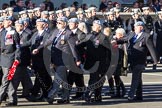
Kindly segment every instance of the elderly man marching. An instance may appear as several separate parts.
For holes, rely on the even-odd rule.
[[[68,76],[68,83],[72,86],[75,81],[75,85],[76,83],[77,88],[83,88],[82,91],[77,90],[76,94],[77,95],[71,98],[74,99],[81,99],[83,95],[84,91],[84,80],[83,73],[78,73],[73,70],[70,70]],[[79,22],[77,18],[71,18],[71,20],[70,18],[68,22],[69,26],[69,29],[73,32],[72,35],[76,42],[75,42],[77,46],[78,41],[80,43],[85,41],[86,40],[86,36],[85,33],[83,33],[80,29],[79,31],[78,24]],[[84,59],[83,54],[84,56],[85,52],[86,51],[82,50],[77,49],[80,53],[81,58],[81,62],[84,63]]]
[[[53,65],[56,72],[55,71],[54,83],[53,81],[53,86],[49,92],[48,94],[48,98],[45,100],[50,104],[52,104],[54,100],[55,96],[58,92],[60,84],[61,85],[63,86],[63,90],[61,100],[59,100],[56,102],[60,104],[65,103],[69,103],[69,89],[71,88],[66,88],[65,85],[68,84],[67,79],[67,74],[68,66],[71,66],[71,61],[74,61],[75,65],[78,66],[80,65],[80,59],[76,50],[75,45],[75,39],[71,36],[72,32],[67,28],[67,18],[63,17],[61,17],[57,19],[57,29],[54,31],[52,36],[41,46],[34,50],[36,52],[37,52],[44,47],[48,46],[48,45],[52,44],[51,51],[51,61]]]
[[[158,60],[156,52],[153,44],[149,34],[145,32],[144,31],[144,23],[141,21],[137,21],[134,25],[135,31],[130,33],[128,37],[124,39],[116,42],[119,43],[117,44],[128,42],[128,60],[130,64],[132,74],[132,78],[131,87],[128,96],[128,100],[131,101],[139,101],[143,100],[142,91],[142,72],[145,68],[146,59],[148,50],[153,58],[154,64],[157,64]]]
[[[24,20],[17,20],[15,23],[15,27],[17,32],[18,32],[20,39],[20,49],[21,53],[20,56],[21,62],[17,68],[15,73],[15,77],[12,79],[14,79],[13,84],[14,87],[17,92],[18,87],[21,81],[23,88],[22,98],[23,97],[28,98],[31,89],[32,89],[33,85],[30,77],[27,71],[27,66],[31,65],[30,64],[31,57],[29,45],[26,45],[26,43],[30,40],[31,36],[31,35],[24,30]]]
[[[10,69],[15,60],[20,60],[20,40],[19,35],[16,31],[12,26],[12,17],[8,16],[10,17],[5,17],[4,20],[4,26],[5,30],[2,32],[1,41],[0,39],[1,45],[1,64],[3,72],[2,84],[0,88],[0,103],[1,103],[6,93],[8,93],[9,101],[10,102],[5,105],[7,106],[16,106],[17,104],[17,99],[16,92],[13,86],[13,83],[12,83],[14,80],[9,81],[7,78],[9,73],[9,69]]]
[[[32,62],[32,67],[34,70],[34,72],[36,76],[35,82],[34,86],[32,90],[32,95],[30,96],[35,97],[37,97],[40,90],[44,91],[43,92],[43,94],[40,99],[47,98],[48,94],[48,91],[51,87],[52,83],[52,79],[47,70],[46,65],[44,59],[44,54],[43,56],[44,49],[39,50],[39,52],[35,52],[36,47],[37,48],[44,43],[49,36],[50,35],[46,32],[45,28],[46,20],[42,18],[36,20],[37,32],[35,32],[30,40],[31,49],[32,55],[31,54]],[[33,101],[36,101],[34,98]]]
[[[90,39],[85,42],[81,42],[83,43],[77,45],[78,50],[79,49],[86,48],[86,53],[87,55],[84,67],[87,70],[91,69],[90,70],[90,78],[88,83],[88,87],[86,92],[85,95],[85,101],[88,102],[101,102],[102,100],[101,92],[103,84],[104,84],[105,80],[105,75],[109,66],[110,61],[109,52],[109,46],[110,44],[108,40],[106,40],[105,36],[101,31],[103,26],[100,20],[95,20],[93,21],[93,25],[92,27],[93,31],[90,35]],[[99,65],[97,69],[92,69],[92,72],[91,70],[94,66],[99,60]],[[93,92],[94,94],[94,100],[91,98],[92,94]],[[107,46],[105,46],[105,43],[107,43]]]
[[[123,76],[127,75],[127,64],[128,66],[127,60],[128,62],[127,57],[127,45],[126,43],[121,45],[118,45],[117,47],[119,51],[119,57],[117,66],[115,71],[113,75],[114,75],[114,77],[116,88],[116,93],[114,97],[121,98],[119,97],[124,97],[126,91],[124,85],[124,84],[121,78],[119,77],[123,75],[125,75]],[[123,38],[125,38],[126,33],[124,29],[122,28],[118,28],[115,32],[115,34],[113,38],[113,40],[117,40],[118,41]]]

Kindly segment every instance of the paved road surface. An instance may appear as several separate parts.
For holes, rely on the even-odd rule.
[[[153,68],[149,64],[144,73],[143,71],[143,80],[144,84],[143,89],[144,97],[144,101],[131,103],[127,101],[127,93],[126,96],[124,98],[120,99],[113,99],[109,97],[111,96],[105,96],[104,93],[108,91],[108,85],[106,80],[106,82],[103,88],[103,102],[101,103],[86,103],[82,100],[78,101],[71,100],[70,104],[58,105],[55,101],[53,105],[50,105],[46,102],[29,102],[25,99],[23,98],[19,98],[18,106],[16,107],[23,108],[65,108],[63,107],[70,108],[109,108],[162,108],[162,65],[160,64],[157,69],[159,70],[154,71],[149,69]],[[127,77],[122,77],[123,80],[126,86],[127,91],[129,90],[131,78],[131,73],[129,73]],[[86,85],[88,80],[88,75],[85,75]],[[21,88],[22,88],[20,85],[19,89],[19,93],[21,92]],[[2,107],[6,107],[3,105],[6,103],[2,103]]]

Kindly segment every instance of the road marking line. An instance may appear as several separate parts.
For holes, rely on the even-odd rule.
[[[143,73],[141,74],[147,75],[158,76],[162,76],[162,74],[156,73],[158,74],[152,73]]]

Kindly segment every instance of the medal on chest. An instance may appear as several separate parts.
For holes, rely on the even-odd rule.
[[[8,31],[5,37],[5,45],[10,45],[14,44],[13,36],[11,35],[14,35],[15,31],[13,30],[9,31]]]
[[[95,45],[98,46],[100,42],[99,43],[99,39],[98,38],[95,42]]]
[[[22,46],[23,42],[23,38],[21,38],[20,43]]]
[[[63,45],[65,44],[65,35],[62,35],[61,37],[60,44]]]
[[[78,39],[76,42],[76,44],[77,46],[80,42]]]
[[[14,43],[13,40],[13,38],[11,34],[7,34],[5,38],[5,45],[10,45]]]

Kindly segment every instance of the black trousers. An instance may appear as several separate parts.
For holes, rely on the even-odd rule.
[[[109,78],[108,81],[109,84],[110,90],[114,90],[114,80],[112,76],[111,76],[110,80]]]
[[[84,83],[84,78],[83,74],[76,73],[71,71],[69,71],[68,78],[68,84],[72,86],[75,82],[76,86],[77,87],[81,89],[76,89],[79,91],[76,92],[76,96],[80,97],[81,96],[83,95],[84,91],[85,84]]]
[[[116,86],[116,95],[120,96],[120,90],[122,90],[122,95],[124,95],[125,89],[124,83],[123,82],[120,77],[120,75],[114,75],[115,82]]]
[[[139,65],[132,66],[132,78],[130,90],[128,94],[128,97],[133,98],[134,98],[135,94],[137,96],[135,97],[140,97],[141,99],[142,95],[142,72],[144,69],[145,65],[141,64],[137,64]]]
[[[88,84],[88,90],[90,91],[94,91],[95,100],[96,99],[101,99],[101,93],[103,85],[105,81],[105,74],[100,74],[100,72],[94,72],[96,73],[92,73],[91,72],[90,77]]]
[[[31,93],[33,94],[31,95],[37,96],[38,92],[39,94],[40,89],[42,89],[43,93],[42,97],[47,97],[48,96],[48,92],[52,85],[52,78],[51,77],[46,70],[47,69],[35,69],[35,75],[36,77],[34,85]]]
[[[106,65],[106,61],[104,60],[102,61],[100,61],[99,64],[97,71],[95,72],[90,73],[90,78],[88,83],[88,87],[89,91],[94,91],[95,98],[96,100],[101,99],[101,93],[103,85],[105,81],[105,74],[108,68],[108,65]]]

